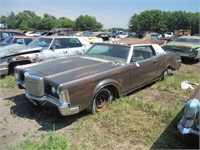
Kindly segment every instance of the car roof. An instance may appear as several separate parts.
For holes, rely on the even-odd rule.
[[[100,44],[104,45],[108,44],[113,45],[126,46],[131,47],[138,46],[142,46],[151,45],[151,46],[155,45],[159,46],[161,45],[148,43],[138,44],[126,44],[122,43],[115,41],[117,42],[99,42],[95,44]]]
[[[79,38],[75,36],[64,36],[54,35],[52,36],[39,36],[39,38],[51,38],[49,39],[56,38]]]
[[[31,36],[18,35],[13,35],[15,36],[10,36],[8,37],[17,38],[28,38],[35,39],[35,37]]]

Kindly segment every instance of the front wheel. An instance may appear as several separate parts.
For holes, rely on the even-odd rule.
[[[88,110],[90,113],[94,113],[102,111],[106,109],[109,104],[113,99],[113,95],[109,89],[105,88],[104,88],[100,90],[95,96],[92,101],[92,102],[88,108]]]

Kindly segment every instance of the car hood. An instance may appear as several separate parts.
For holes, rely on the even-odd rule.
[[[111,70],[117,67],[121,66],[122,65],[112,63],[110,62],[105,62],[93,59],[91,59],[88,57],[73,57],[71,58],[66,58],[54,60],[52,61],[44,62],[39,65],[34,65],[25,69],[27,71],[31,74],[35,76],[45,76],[57,83],[61,84],[65,82],[69,82],[74,80],[86,77],[99,73],[105,72],[109,70]]]
[[[3,46],[5,47],[0,47],[0,58],[9,57],[9,56],[13,56],[21,54],[24,54],[32,52],[39,51],[43,48],[39,47],[32,47],[24,45],[16,44],[11,44],[13,45]]]

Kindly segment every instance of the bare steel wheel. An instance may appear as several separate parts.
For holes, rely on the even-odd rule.
[[[89,112],[92,113],[99,112],[105,110],[109,104],[113,99],[113,95],[109,89],[105,88],[104,88],[99,91],[98,92],[93,99],[92,103],[91,104],[88,109]]]
[[[160,79],[162,80],[166,80],[169,75],[169,70],[167,68],[162,74]]]

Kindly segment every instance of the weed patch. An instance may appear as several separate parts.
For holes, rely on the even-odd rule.
[[[12,88],[16,87],[16,84],[15,77],[10,75],[9,76],[5,76],[5,77],[0,79],[0,87],[3,88]]]
[[[28,140],[26,140],[18,146],[17,146],[15,150],[37,150],[35,149],[40,150],[67,150],[69,149],[67,139],[63,136],[59,134],[57,134],[53,132],[52,132],[50,133],[49,133],[43,142],[43,143],[34,142],[27,139]]]

